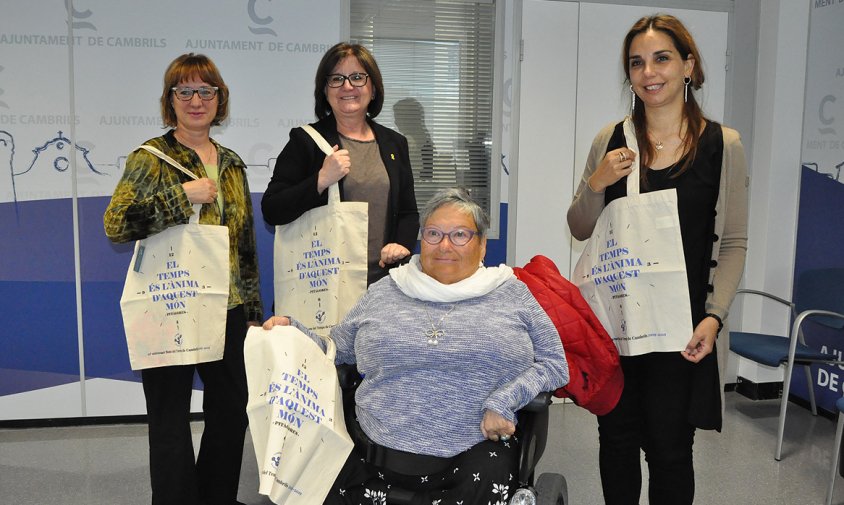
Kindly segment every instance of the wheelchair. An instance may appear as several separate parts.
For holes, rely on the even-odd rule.
[[[568,505],[567,482],[563,475],[554,473],[544,473],[534,480],[536,466],[543,454],[547,439],[549,412],[551,401],[551,393],[544,391],[516,413],[519,421],[518,427],[521,441],[519,460],[518,487],[509,501],[509,505]],[[346,425],[351,433],[356,424],[354,412],[354,393],[362,379],[354,365],[337,365],[339,382],[343,393],[343,403]],[[394,505],[411,505],[413,501],[413,493],[405,490],[392,488],[387,496],[387,503]],[[365,447],[361,450],[378,464],[381,458]],[[361,445],[360,440],[354,440],[357,446]]]

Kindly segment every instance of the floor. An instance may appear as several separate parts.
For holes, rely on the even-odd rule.
[[[808,410],[790,404],[783,460],[777,463],[773,458],[779,401],[751,401],[735,393],[728,393],[723,433],[697,431],[695,449],[697,485],[696,505],[732,504],[799,505],[824,503],[835,423],[825,417],[812,417]],[[26,505],[60,503],[64,505],[138,505],[150,503],[146,429],[144,425],[108,425],[65,428],[15,429],[0,430],[0,503]],[[572,404],[554,404],[551,408],[551,432],[548,446],[537,472],[561,472],[568,481],[570,503],[574,505],[602,504],[597,466],[597,426],[594,416]],[[257,493],[257,468],[249,436],[244,453],[239,500],[249,505],[270,505],[271,501]],[[844,479],[839,478],[834,503],[844,504]],[[202,423],[194,423],[193,428],[197,440],[202,428]],[[646,504],[648,499],[644,495],[640,503]]]

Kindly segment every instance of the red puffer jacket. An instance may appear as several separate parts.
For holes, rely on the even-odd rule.
[[[614,408],[620,397],[624,382],[617,349],[609,336],[580,293],[577,287],[562,276],[554,263],[549,258],[538,255],[522,268],[514,268],[515,276],[526,284],[541,306],[547,313],[559,332],[569,366],[570,380],[566,386],[555,391],[554,395],[563,398],[570,398],[578,405],[597,415],[607,414]]]

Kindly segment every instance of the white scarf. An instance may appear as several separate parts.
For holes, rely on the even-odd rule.
[[[452,284],[442,284],[422,271],[419,254],[412,256],[409,263],[390,270],[390,275],[402,292],[409,297],[430,302],[456,302],[485,295],[497,288],[509,279],[515,277],[512,268],[504,264],[497,267],[488,267],[480,266],[476,272],[467,278]]]

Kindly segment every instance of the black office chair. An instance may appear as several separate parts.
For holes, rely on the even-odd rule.
[[[516,413],[519,419],[518,430],[521,442],[519,468],[519,487],[513,494],[509,503],[513,505],[568,505],[567,483],[563,475],[552,473],[544,473],[534,480],[536,466],[542,455],[546,445],[551,394],[544,391]],[[338,365],[338,377],[343,393],[346,424],[350,432],[357,426],[354,414],[354,393],[362,379],[354,365]],[[372,452],[373,445],[356,439],[356,443],[368,456],[368,460],[390,467],[401,473],[408,473],[395,468],[392,463],[401,466],[403,461],[393,459],[390,463],[383,461],[383,455]],[[392,487],[387,497],[387,502],[394,505],[410,505],[413,501],[413,493]],[[414,458],[412,471],[427,473],[439,473],[436,468],[419,469],[419,459]]]

